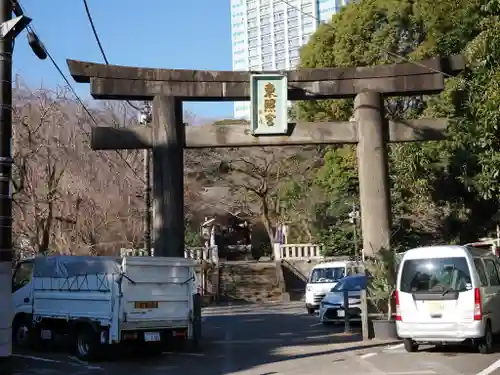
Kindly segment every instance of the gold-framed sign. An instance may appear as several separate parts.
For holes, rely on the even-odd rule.
[[[288,91],[287,76],[279,74],[252,74],[250,78],[251,80],[251,128],[253,136],[272,135],[286,135],[288,132],[288,112],[287,97]]]

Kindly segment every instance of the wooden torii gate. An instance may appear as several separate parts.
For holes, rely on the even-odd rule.
[[[383,247],[389,249],[391,233],[391,208],[388,177],[387,142],[402,142],[443,140],[448,119],[424,119],[393,122],[384,120],[383,96],[405,96],[440,93],[444,88],[445,75],[454,75],[464,69],[464,59],[458,55],[445,58],[435,58],[419,62],[367,67],[304,69],[285,72],[288,84],[288,100],[317,100],[333,98],[355,98],[354,122],[299,122],[290,124],[286,135],[254,136],[248,126],[239,124],[196,126],[185,127],[182,118],[182,101],[230,101],[249,100],[251,89],[249,72],[182,70],[127,67],[68,60],[69,71],[77,82],[90,83],[90,94],[96,99],[153,101],[153,122],[151,128],[139,127],[125,128],[97,127],[92,130],[91,147],[97,150],[137,149],[151,148],[153,155],[153,239],[156,256],[184,256],[183,169],[183,148],[274,146],[318,144],[357,144],[362,235],[365,255],[369,256]],[[268,72],[278,74],[283,72]]]

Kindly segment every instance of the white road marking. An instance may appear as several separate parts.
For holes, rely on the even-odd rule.
[[[310,327],[314,327],[317,326],[322,325],[322,324],[320,321],[319,323],[315,323],[310,325]]]
[[[417,370],[415,371],[411,371],[393,372],[388,372],[387,375],[429,375],[436,374],[436,371],[430,370]]]
[[[210,342],[213,344],[220,345],[242,344],[253,344],[253,343],[257,344],[262,343],[260,344],[271,343],[281,343],[286,341],[283,339],[260,339],[238,340],[232,340],[230,336],[232,336],[227,334],[227,330],[225,340],[218,340]],[[290,340],[285,340],[288,341]]]
[[[489,366],[478,373],[475,375],[488,375],[492,373],[499,368],[500,368],[500,359],[496,361]]]
[[[87,363],[78,359],[74,357],[69,356],[67,357],[75,362],[69,362],[41,357],[27,355],[13,354],[12,355],[12,356],[22,358],[49,363],[66,364],[66,365],[77,366],[83,366],[88,369],[93,370],[93,369],[98,370],[102,370],[102,368],[97,366],[90,365]]]
[[[87,362],[81,360],[76,357],[72,356],[68,356],[68,358],[76,362],[76,363],[86,367],[88,369],[102,370],[102,368],[97,366],[91,365]]]
[[[202,353],[184,352],[164,352],[161,354],[174,355],[178,355],[191,356],[202,357],[205,355]]]
[[[29,359],[37,361],[52,363],[57,363],[62,364],[66,362],[50,359],[46,358],[33,356],[16,354],[12,354],[13,357],[17,357],[22,358]]]
[[[405,347],[404,346],[404,344],[402,343],[394,345],[390,345],[386,347],[385,346],[385,350],[395,350],[401,348]]]
[[[360,356],[361,359],[364,359],[372,357],[378,354],[379,353],[372,352],[371,353],[367,353]]]

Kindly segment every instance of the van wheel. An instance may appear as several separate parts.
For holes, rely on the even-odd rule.
[[[307,308],[307,312],[309,315],[313,315],[315,313],[315,309],[313,308]]]
[[[493,335],[491,327],[491,323],[488,321],[485,328],[485,333],[483,338],[478,340],[477,347],[478,351],[482,354],[489,354],[493,352]]]
[[[75,337],[75,353],[77,358],[84,361],[92,361],[98,359],[98,355],[101,347],[100,341],[100,337],[96,333],[91,327],[82,326],[78,328]]]
[[[418,347],[420,346],[410,339],[405,339],[403,341],[404,343],[404,347],[407,352],[414,352],[418,351]]]

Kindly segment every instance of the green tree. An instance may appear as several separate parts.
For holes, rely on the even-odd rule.
[[[427,0],[362,0],[347,6],[328,23],[320,26],[309,42],[301,51],[301,66],[309,68],[363,66],[401,62],[469,51],[472,72],[458,78],[448,80],[447,91],[436,97],[392,98],[386,101],[386,113],[389,118],[406,118],[424,115],[443,116],[457,119],[450,130],[450,141],[391,145],[390,152],[395,241],[404,247],[438,241],[460,241],[474,237],[485,220],[477,220],[479,210],[487,208],[488,214],[497,207],[487,200],[494,198],[498,188],[495,179],[500,169],[496,128],[498,123],[499,80],[497,66],[499,46],[497,17],[498,1],[468,0],[446,0],[439,2]],[[349,151],[344,155],[339,151],[350,147],[332,149],[329,160],[328,155],[316,181],[332,197],[331,202],[355,199],[355,159]],[[326,120],[348,120],[352,114],[352,100],[326,100],[320,101],[298,102],[292,114],[299,119],[319,121]],[[334,203],[326,211],[331,222],[322,217],[323,225],[335,226],[334,232],[345,232],[344,238],[349,238],[344,227],[338,225],[340,210],[334,210]],[[472,82],[462,88],[464,79]],[[474,146],[474,150],[467,150],[467,144]]]

